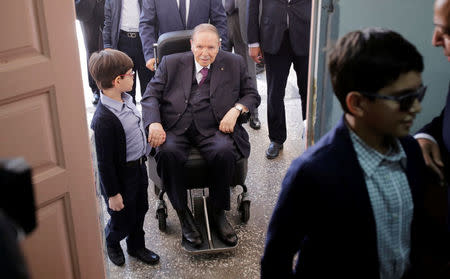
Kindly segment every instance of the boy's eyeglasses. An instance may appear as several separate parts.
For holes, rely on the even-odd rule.
[[[427,86],[422,85],[421,87],[415,90],[407,90],[404,94],[397,96],[393,96],[381,95],[377,93],[363,92],[359,91],[361,94],[369,98],[374,98],[387,100],[391,100],[399,103],[401,112],[402,111],[408,111],[411,107],[416,99],[420,102],[423,100],[427,87]]]
[[[132,73],[126,74],[122,74],[118,76],[127,76],[134,77],[135,73],[135,71],[130,72]]]

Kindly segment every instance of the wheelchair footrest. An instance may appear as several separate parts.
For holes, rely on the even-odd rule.
[[[229,246],[222,242],[218,236],[216,231],[211,227],[209,221],[205,218],[208,213],[206,204],[207,200],[203,197],[194,197],[193,205],[194,209],[193,211],[196,224],[199,229],[202,236],[203,242],[200,247],[193,247],[188,243],[182,239],[182,245],[183,249],[189,253],[193,254],[216,253],[231,251],[235,249],[238,244],[233,246]],[[208,237],[208,229],[209,231],[210,239]]]

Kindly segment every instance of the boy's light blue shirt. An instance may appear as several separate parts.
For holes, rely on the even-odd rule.
[[[126,138],[126,158],[127,162],[136,160],[147,154],[146,150],[147,146],[146,136],[144,131],[140,112],[138,111],[129,94],[125,93],[121,95],[123,102],[117,101],[107,96],[102,93],[100,98],[103,105],[107,107],[120,121],[124,130]]]
[[[365,180],[375,219],[377,235],[377,248],[380,267],[380,279],[401,278],[410,267],[411,229],[411,224],[413,216],[413,203],[409,185],[405,172],[406,162],[407,157],[398,139],[395,140],[396,148],[391,148],[386,154],[382,154],[369,146],[349,128],[351,139],[357,155],[358,161],[364,173]]]

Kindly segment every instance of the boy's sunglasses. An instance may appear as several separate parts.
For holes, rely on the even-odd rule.
[[[399,103],[401,112],[402,111],[408,111],[411,107],[416,99],[420,102],[423,100],[427,87],[427,86],[422,85],[421,87],[415,90],[407,90],[404,94],[397,96],[391,96],[381,95],[377,93],[361,92],[362,91],[358,91],[363,95],[369,98],[374,98],[387,100],[391,100]]]
[[[126,74],[122,74],[118,76],[127,76],[134,77],[135,73],[135,71],[130,72],[132,73]]]

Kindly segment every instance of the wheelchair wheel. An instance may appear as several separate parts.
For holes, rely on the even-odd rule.
[[[250,201],[242,201],[240,205],[239,210],[241,217],[241,221],[245,223],[247,223],[250,217]]]
[[[166,217],[167,217],[165,212],[163,211],[165,210],[158,210],[157,212],[158,226],[160,231],[165,232],[166,230]]]

